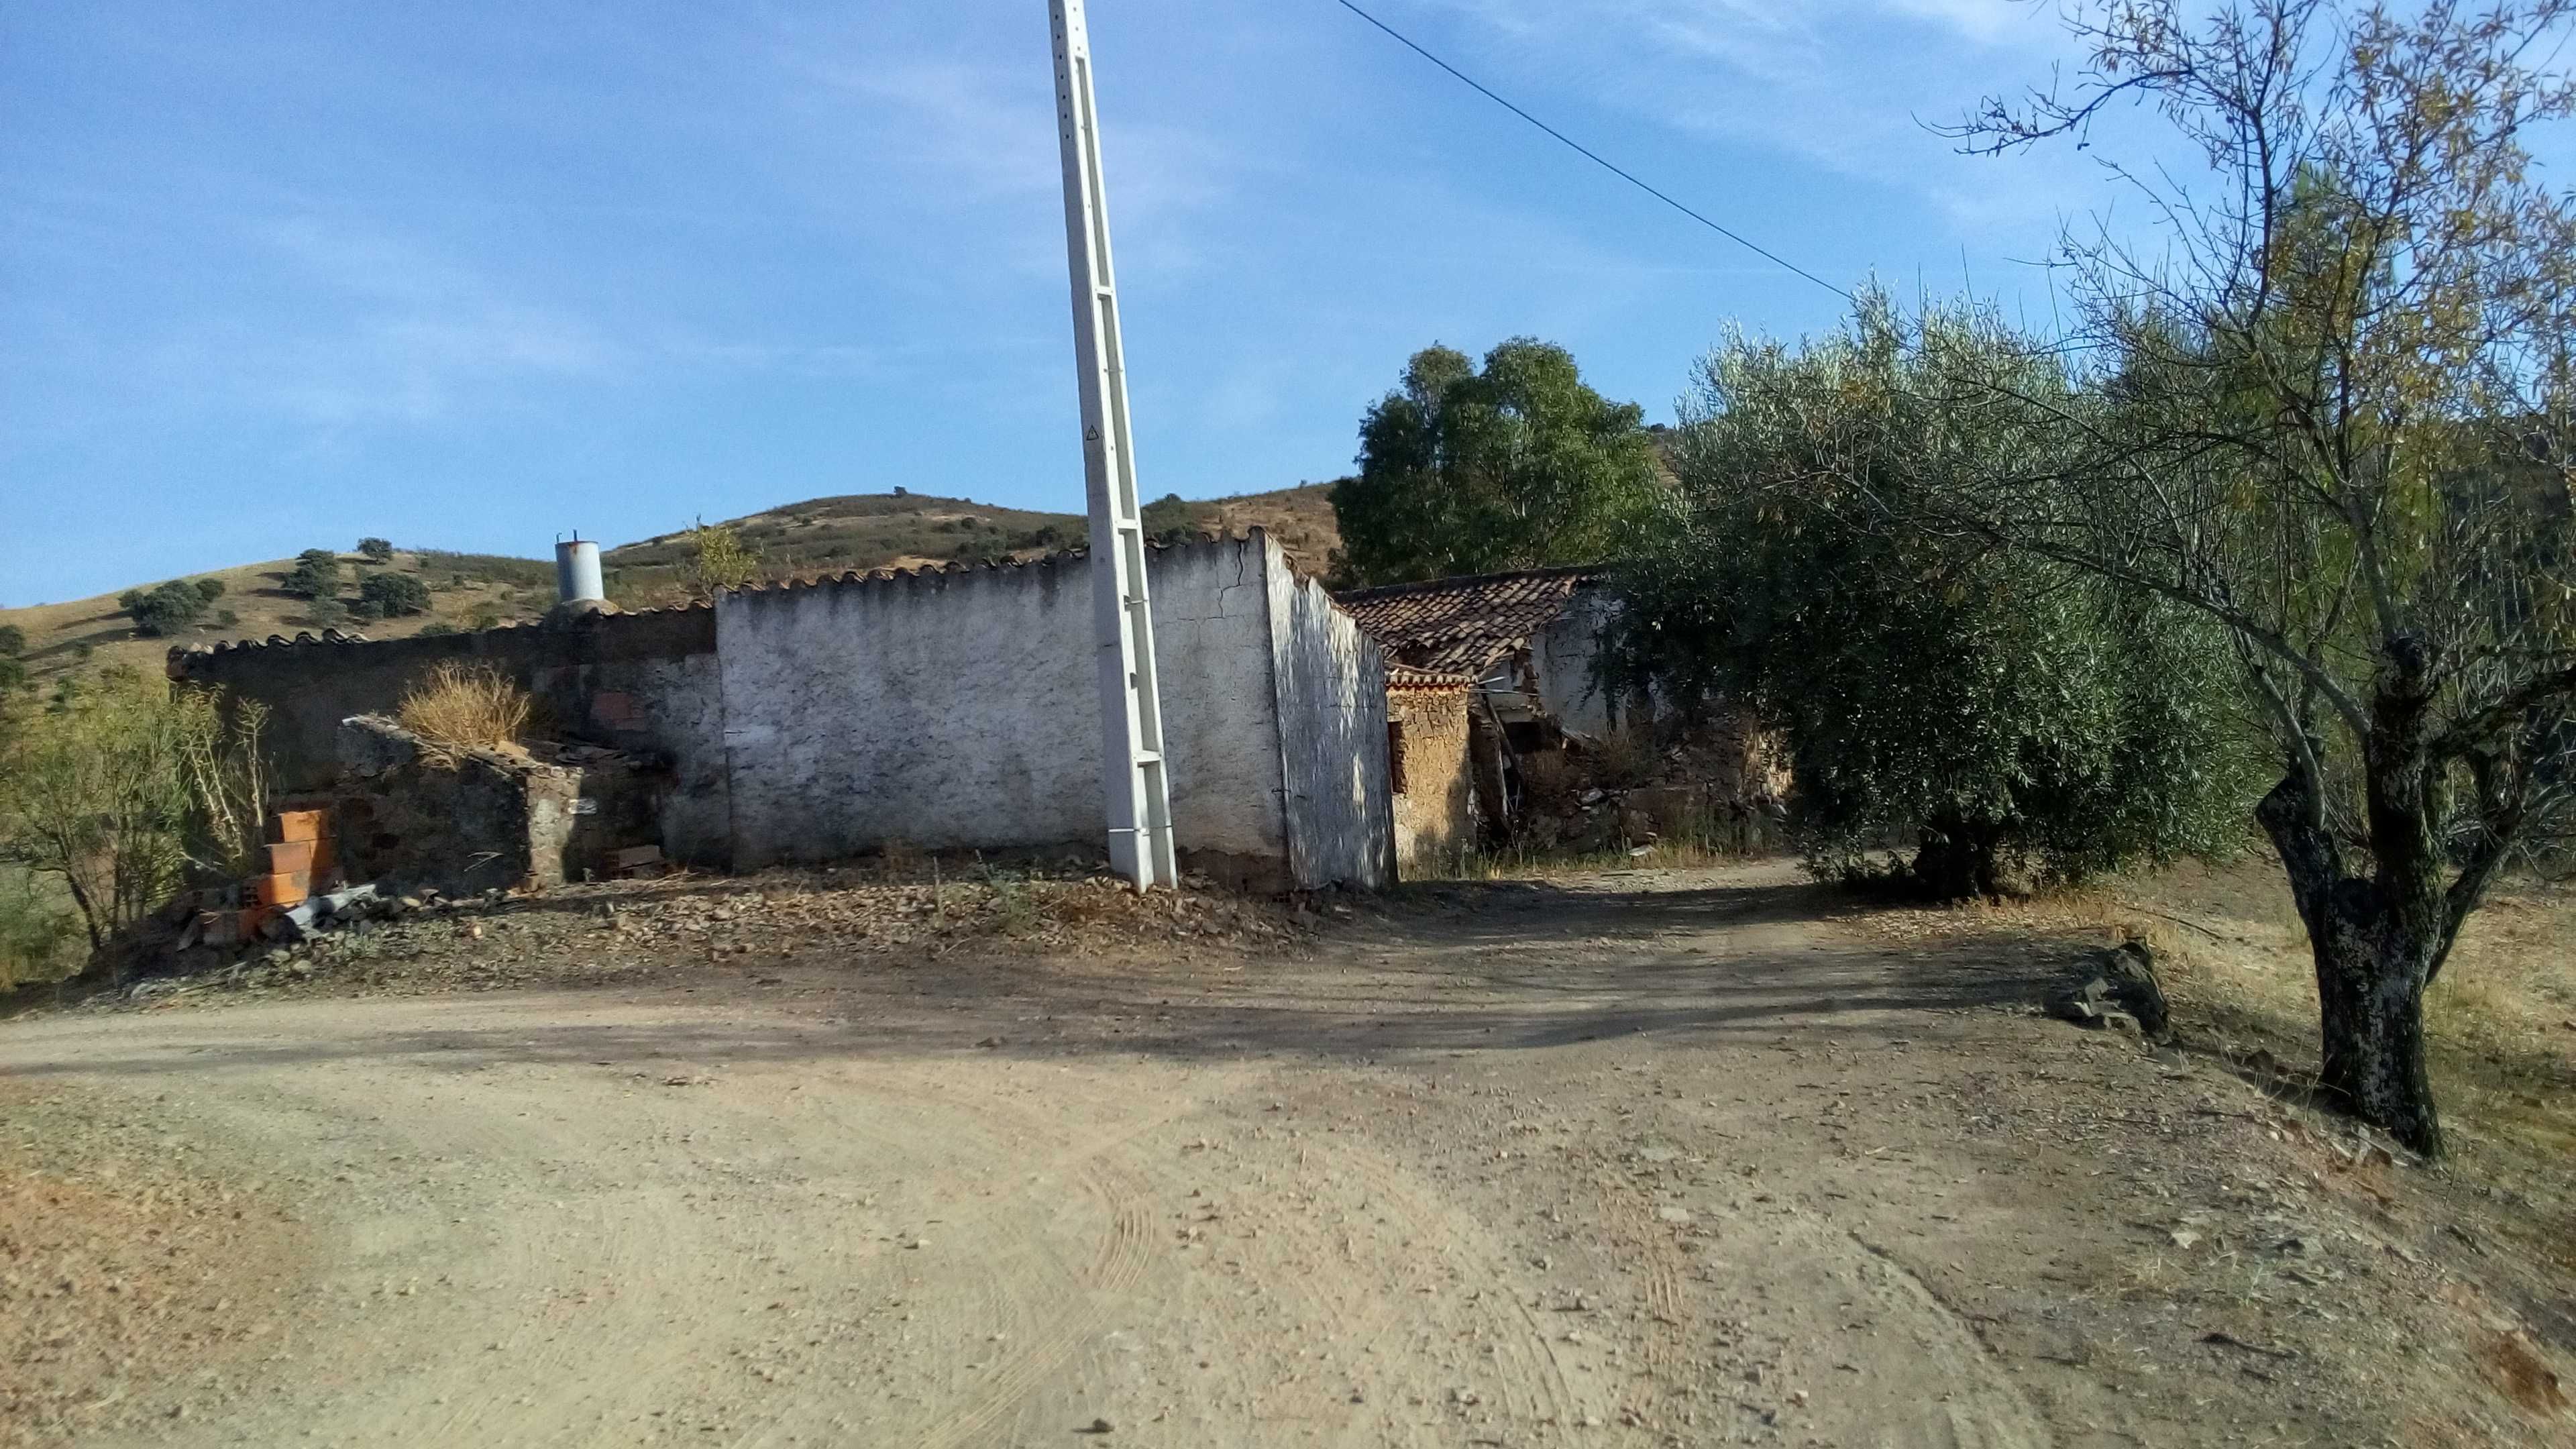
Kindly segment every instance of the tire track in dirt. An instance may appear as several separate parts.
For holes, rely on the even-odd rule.
[[[931,1449],[949,1449],[986,1442],[980,1437],[1021,1406],[1022,1400],[1096,1332],[1108,1304],[1121,1300],[1143,1275],[1151,1229],[1144,1192],[1133,1174],[1113,1171],[1095,1160],[1085,1164],[1085,1184],[1108,1211],[1111,1226],[1070,1307],[1029,1348],[1014,1353],[1005,1367],[984,1377],[966,1402],[920,1426],[917,1442]]]
[[[1642,1373],[1631,1375],[1621,1392],[1620,1420],[1652,1438],[1653,1415],[1667,1384],[1682,1376],[1690,1309],[1685,1305],[1671,1228],[1660,1219],[1650,1199],[1638,1188],[1627,1163],[1597,1151],[1586,1153],[1604,1218],[1618,1240],[1634,1250],[1644,1315],[1638,1333],[1646,1366]]]
[[[1520,1331],[1495,1334],[1498,1385],[1512,1408],[1512,1395],[1519,1395],[1518,1409],[1534,1423],[1563,1425],[1583,1416],[1578,1394],[1565,1377],[1548,1336],[1548,1326],[1532,1313],[1519,1292],[1518,1275],[1473,1217],[1445,1199],[1435,1201],[1412,1174],[1363,1145],[1337,1154],[1334,1162],[1367,1184],[1386,1201],[1397,1205],[1420,1240],[1439,1245],[1440,1254],[1454,1262],[1464,1259],[1477,1281],[1472,1300],[1481,1306],[1496,1297],[1508,1308],[1507,1317]],[[1518,1372],[1500,1372],[1505,1357],[1515,1362]]]

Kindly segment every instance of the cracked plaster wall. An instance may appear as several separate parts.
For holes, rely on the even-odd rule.
[[[1312,579],[1297,579],[1283,566],[1269,576],[1269,611],[1276,672],[1291,873],[1296,884],[1308,888],[1339,882],[1379,889],[1395,880],[1394,832],[1387,757],[1387,699],[1383,653]]]

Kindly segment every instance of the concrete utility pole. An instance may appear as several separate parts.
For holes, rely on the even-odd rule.
[[[1140,890],[1177,883],[1139,496],[1136,485],[1087,33],[1082,0],[1050,0],[1072,301],[1084,444],[1102,717],[1104,782],[1111,864]]]

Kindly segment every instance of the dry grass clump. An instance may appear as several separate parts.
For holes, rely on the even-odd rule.
[[[521,687],[489,665],[468,665],[451,661],[442,663],[405,693],[398,707],[398,722],[432,747],[433,756],[451,764],[462,751],[514,746],[525,733],[532,713],[532,700]]]
[[[2148,943],[2179,1013],[2228,1055],[2266,1054],[2295,1062],[2313,1053],[2318,1013],[2309,944],[2277,865],[2258,855],[2224,865],[2194,864],[2009,902],[1873,913],[1868,927],[1882,935],[1910,938]],[[2576,939],[2576,892],[2526,880],[2502,882],[2468,921],[2441,976],[2426,995],[2425,1018],[2433,1079],[2448,1116],[2466,1131],[2526,1153],[2563,1155],[2576,1147],[2576,965],[2564,943]]]

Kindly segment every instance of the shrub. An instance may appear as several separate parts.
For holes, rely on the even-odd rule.
[[[148,637],[160,637],[176,633],[195,623],[207,611],[208,597],[185,581],[170,581],[149,590],[130,590],[119,598],[120,606],[134,618],[138,632]]]
[[[63,973],[58,963],[78,927],[77,919],[40,890],[34,874],[21,868],[0,869],[0,992],[22,983],[50,979]]]
[[[456,625],[443,621],[434,621],[420,628],[417,637],[436,637],[456,635],[461,632]]]
[[[1140,522],[1147,536],[1160,541],[1172,541],[1188,536],[1194,531],[1195,509],[1176,493],[1170,493],[1159,499],[1144,504],[1140,510]]]
[[[195,580],[192,586],[199,595],[201,599],[209,603],[223,596],[228,591],[223,581],[216,578],[208,577]]]
[[[311,549],[300,554],[296,564],[284,578],[282,586],[288,594],[315,599],[336,595],[342,578],[340,560],[331,550]]]
[[[367,537],[358,541],[357,552],[372,562],[380,564],[391,561],[395,548],[389,540],[378,537]]]
[[[318,627],[333,627],[349,621],[349,611],[346,605],[335,596],[326,594],[313,597],[304,609],[304,617],[307,622]]]
[[[208,691],[169,688],[132,670],[111,670],[93,688],[61,690],[56,708],[33,713],[0,744],[0,859],[61,879],[95,947],[165,902],[193,869],[235,873],[246,866],[265,804],[257,743],[265,712],[249,701],[228,710]]]
[[[0,659],[15,659],[23,655],[26,649],[26,637],[23,629],[16,625],[0,625]]]
[[[406,692],[398,706],[399,723],[429,744],[431,759],[452,764],[458,752],[469,749],[502,747],[516,743],[526,729],[533,708],[529,696],[519,685],[490,666],[444,661]]]
[[[687,533],[688,552],[684,565],[684,575],[694,597],[707,600],[720,590],[744,587],[760,577],[761,563],[757,553],[744,544],[737,530],[727,525],[698,525]]]
[[[392,618],[426,612],[431,604],[429,590],[419,579],[411,575],[391,572],[376,572],[366,577],[360,585],[358,611],[364,617]]]

